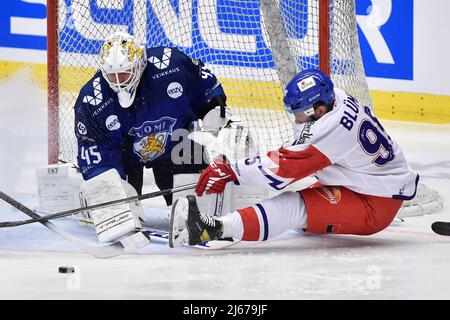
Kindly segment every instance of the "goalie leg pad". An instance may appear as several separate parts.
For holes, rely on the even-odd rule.
[[[139,202],[126,203],[98,209],[92,211],[92,216],[97,236],[100,242],[106,242],[115,240],[130,233],[134,233],[142,229],[141,221],[144,221],[144,212]],[[80,187],[81,194],[87,205],[92,205],[137,195],[133,187],[123,180],[115,169],[111,169],[98,175],[93,178],[82,183]]]
[[[429,214],[442,210],[443,206],[443,197],[436,191],[419,182],[417,190],[416,195],[413,199],[403,202],[402,206],[397,214],[397,218],[404,218]]]
[[[81,175],[72,164],[53,164],[36,169],[37,186],[39,203],[39,210],[48,213],[54,213],[79,208],[85,205],[83,200],[80,196],[80,184],[84,181]],[[93,227],[93,222],[89,212],[81,212],[70,217],[79,221],[81,226]]]
[[[36,169],[37,190],[38,190],[39,209],[45,212],[52,213],[79,208],[80,206],[79,195],[80,185],[83,181],[82,177],[71,164],[56,164],[54,165],[49,165]]]

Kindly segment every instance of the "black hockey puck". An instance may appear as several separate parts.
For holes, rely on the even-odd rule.
[[[60,266],[58,270],[60,274],[61,273],[73,273],[75,272],[75,268],[71,266]]]

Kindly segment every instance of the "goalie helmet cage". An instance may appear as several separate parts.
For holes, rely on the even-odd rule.
[[[342,88],[366,104],[371,104],[360,53],[355,11],[355,1],[321,0],[249,0],[242,1],[208,0],[47,0],[48,17],[48,160],[51,165],[60,161],[76,163],[77,147],[74,131],[73,107],[81,88],[97,71],[97,56],[103,39],[113,31],[126,31],[134,35],[148,47],[159,46],[177,47],[191,57],[201,59],[220,80],[228,97],[227,105],[252,128],[260,152],[277,147],[283,142],[290,139],[293,131],[292,124],[288,121],[283,108],[283,87],[295,72],[309,68],[318,68],[330,75],[336,86]]]

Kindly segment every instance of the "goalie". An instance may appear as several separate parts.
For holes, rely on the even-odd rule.
[[[139,44],[133,36],[122,32],[116,32],[107,38],[101,48],[99,56],[100,70],[82,87],[75,105],[75,133],[78,144],[78,165],[85,181],[81,186],[81,191],[87,205],[90,205],[142,193],[144,167],[152,168],[156,184],[160,190],[172,188],[176,174],[195,173],[199,174],[208,165],[203,154],[204,149],[190,140],[191,148],[181,149],[181,153],[192,150],[189,155],[173,153],[176,146],[181,143],[180,138],[187,138],[193,122],[205,117],[209,119],[207,129],[213,132],[226,124],[226,98],[223,88],[216,78],[201,61],[189,57],[177,49],[166,47],[145,48]],[[116,239],[140,229],[144,217],[142,209],[139,204],[124,204],[112,208],[96,210],[93,215],[94,224],[100,241],[108,241]],[[164,197],[168,206],[172,204],[172,194]],[[187,133],[174,139],[175,132]],[[176,161],[175,157],[180,157],[186,161]]]
[[[198,209],[195,198],[191,196],[178,200],[172,207],[170,235],[170,246],[175,247],[184,244],[194,245],[206,241],[229,237],[249,241],[262,241],[270,239],[290,229],[322,234],[326,233],[368,235],[381,231],[391,223],[404,201],[414,198],[419,180],[418,174],[412,170],[398,145],[388,134],[376,117],[372,108],[359,103],[356,99],[334,86],[329,77],[318,70],[309,69],[298,73],[286,87],[284,99],[286,111],[295,125],[295,140],[276,150],[244,160],[230,161],[223,157],[217,157],[201,175],[196,188],[197,195],[222,192],[228,182],[264,187],[273,190],[283,190],[297,181],[314,173],[321,186],[304,189],[298,192],[289,191],[251,206],[240,209],[218,218],[206,214]]]

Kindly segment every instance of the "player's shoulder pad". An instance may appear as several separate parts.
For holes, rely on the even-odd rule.
[[[99,105],[107,98],[109,91],[107,90],[109,86],[105,79],[104,79],[102,74],[100,70],[95,73],[95,74],[81,89],[78,96],[75,106],[75,108],[94,106],[94,107]]]
[[[147,66],[152,65],[158,70],[163,70],[169,67],[177,66],[183,64],[187,57],[178,49],[174,47],[160,46],[156,47],[147,48]],[[156,69],[150,68],[154,71]]]
[[[197,65],[202,62],[198,59],[191,58],[189,55],[178,48],[174,47],[163,46],[159,46],[159,47],[148,48],[147,51],[147,56],[150,57],[152,56],[167,58],[176,62],[184,61],[188,61],[196,65]],[[166,57],[163,57],[163,55],[166,55]]]
[[[165,48],[173,49],[171,47],[161,46],[157,46],[155,47],[148,47],[146,50],[148,60],[151,56],[161,57],[163,53]]]
[[[186,53],[178,49],[176,49],[177,54],[179,57],[179,59],[184,59],[182,60],[189,62],[187,63],[192,64],[196,66],[203,66],[204,64],[200,59],[194,58],[190,56]]]
[[[337,106],[341,106],[350,95],[346,92],[343,90],[339,88],[335,87],[334,89],[335,95],[335,105]]]
[[[164,46],[158,46],[156,47],[150,47],[146,49],[147,51],[147,58],[148,62],[154,63],[155,61],[172,60],[177,59],[181,59],[190,58],[177,48],[176,47]]]

